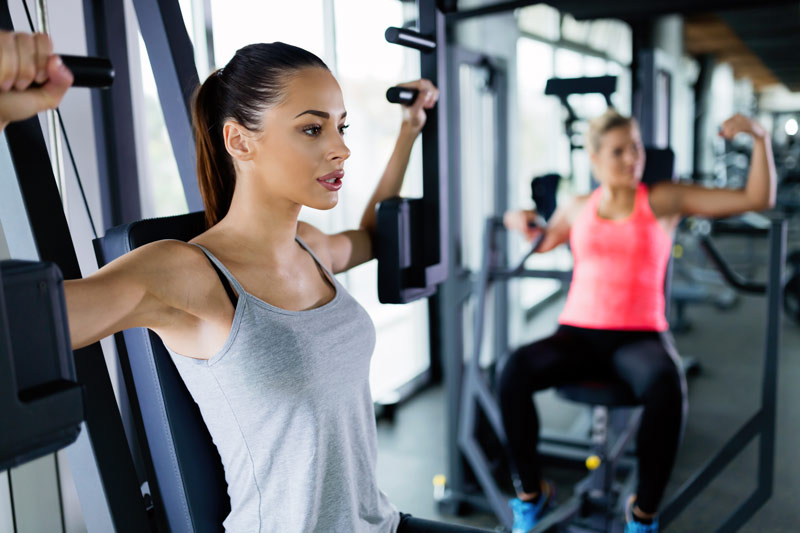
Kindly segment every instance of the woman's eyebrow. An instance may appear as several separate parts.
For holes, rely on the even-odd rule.
[[[321,118],[328,119],[330,118],[330,114],[326,112],[317,110],[309,109],[297,115],[295,118],[297,118],[305,114],[309,114],[321,117]],[[345,112],[341,115],[340,119],[347,117],[347,112]]]

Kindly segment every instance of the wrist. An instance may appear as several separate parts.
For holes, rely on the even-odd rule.
[[[406,137],[415,138],[420,133],[422,129],[421,127],[417,127],[410,122],[406,120],[402,121],[399,135],[402,137]]]

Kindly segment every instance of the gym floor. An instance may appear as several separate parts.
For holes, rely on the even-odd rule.
[[[674,337],[680,354],[695,356],[703,366],[700,373],[689,378],[689,414],[684,438],[667,493],[667,498],[709,460],[760,405],[766,302],[762,296],[741,296],[734,309],[724,310],[704,305],[689,306],[687,312],[692,328]],[[432,479],[435,474],[445,473],[447,461],[444,392],[443,387],[437,386],[425,390],[401,406],[393,423],[381,421],[378,426],[378,479],[381,487],[400,510],[420,517],[467,524],[493,529],[498,523],[492,515],[477,513],[462,517],[440,516],[432,496]],[[747,532],[800,532],[800,507],[796,496],[800,493],[800,463],[795,456],[800,435],[800,326],[784,317],[779,368],[776,461],[773,496],[740,531]],[[758,445],[756,439],[665,531],[677,532],[710,532],[755,489]],[[558,400],[549,391],[536,396],[544,427],[566,428],[582,409]],[[541,337],[553,330],[563,299],[556,299],[553,304],[539,313],[530,324],[531,338]],[[563,468],[549,467],[544,474],[556,480],[561,501],[572,493],[571,480],[581,478],[579,473],[564,473]],[[719,242],[722,252],[738,253],[745,248],[743,238],[727,237]],[[756,246],[756,264],[766,264],[766,247]],[[799,248],[800,240],[793,236],[789,242],[788,250]]]

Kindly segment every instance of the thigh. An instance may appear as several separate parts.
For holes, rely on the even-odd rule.
[[[597,352],[575,328],[560,327],[553,335],[517,349],[509,358],[502,370],[503,381],[526,381],[536,390],[578,381],[593,379],[608,372],[607,358]]]
[[[490,530],[481,529],[455,524],[451,524],[416,518],[408,514],[400,513],[401,518],[396,533],[459,533],[457,532],[468,533],[486,532]]]
[[[685,396],[686,385],[679,358],[668,334],[654,332],[650,334],[642,334],[632,333],[629,341],[620,343],[612,355],[612,364],[615,375],[629,386],[636,397],[641,400],[653,387],[666,385]]]

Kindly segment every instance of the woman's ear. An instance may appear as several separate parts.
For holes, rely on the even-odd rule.
[[[235,159],[241,161],[248,161],[252,159],[254,155],[253,150],[252,136],[248,130],[236,122],[229,120],[223,125],[223,135],[225,147],[228,153]]]

